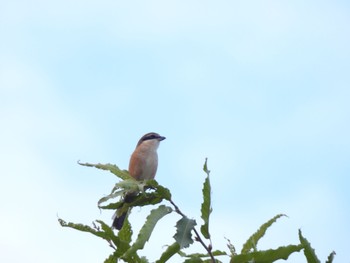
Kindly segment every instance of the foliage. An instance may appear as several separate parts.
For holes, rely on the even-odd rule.
[[[247,240],[243,246],[241,253],[244,254],[246,254],[252,251],[257,251],[257,250],[256,246],[258,242],[265,234],[265,233],[270,226],[279,218],[285,215],[281,214],[278,214],[280,215],[277,215],[264,224]]]
[[[110,194],[101,198],[97,204],[100,209],[113,210],[117,209],[123,213],[135,207],[140,207],[150,205],[155,206],[147,217],[135,240],[133,241],[133,230],[127,216],[120,231],[116,233],[114,229],[101,220],[96,220],[92,226],[67,222],[62,219],[58,219],[61,226],[74,229],[92,234],[106,241],[114,251],[106,258],[105,263],[125,262],[134,263],[147,263],[148,259],[139,255],[138,251],[142,250],[151,236],[156,225],[162,218],[171,213],[177,213],[180,217],[175,226],[174,243],[167,246],[166,250],[162,253],[156,263],[166,262],[175,255],[180,255],[185,263],[207,263],[221,262],[225,258],[231,263],[267,263],[282,259],[287,260],[289,256],[303,250],[307,263],[320,263],[311,245],[299,229],[299,236],[300,244],[283,246],[274,249],[258,250],[257,245],[266,232],[277,220],[285,215],[279,214],[262,224],[259,229],[248,238],[241,249],[241,253],[237,254],[235,246],[227,239],[228,252],[220,250],[212,250],[213,247],[209,227],[209,220],[212,212],[211,199],[210,171],[208,170],[206,158],[203,169],[206,175],[202,189],[203,199],[200,212],[203,223],[200,227],[200,234],[196,228],[196,221],[186,216],[173,201],[170,191],[153,180],[139,182],[133,179],[126,170],[119,169],[116,165],[108,164],[77,163],[84,166],[93,167],[111,172],[121,179],[112,189]],[[202,245],[204,253],[187,254],[182,250],[192,245],[196,241]],[[332,252],[325,263],[332,263],[336,252]],[[171,206],[165,205],[167,201]],[[129,199],[125,200],[128,193]],[[117,197],[121,200],[114,201]]]
[[[123,254],[122,258],[125,259],[132,259],[132,258],[136,253],[136,251],[143,248],[145,244],[149,239],[154,228],[157,222],[164,216],[172,211],[172,209],[171,208],[164,205],[160,205],[157,209],[152,210],[150,214],[147,218],[145,223],[141,229],[136,240],[128,250]]]
[[[191,233],[194,228],[196,224],[195,220],[187,218],[188,217],[183,217],[177,222],[176,227],[177,231],[175,235],[174,234],[174,238],[179,245],[180,247],[180,249],[188,247],[194,242],[192,238],[192,237]]]
[[[201,218],[203,219],[204,223],[201,227],[200,229],[202,234],[206,239],[210,239],[209,228],[209,217],[212,211],[211,202],[211,189],[209,177],[210,172],[207,167],[207,160],[206,158],[205,163],[203,169],[207,176],[203,185],[203,191],[202,189],[203,197],[203,202],[201,208]]]

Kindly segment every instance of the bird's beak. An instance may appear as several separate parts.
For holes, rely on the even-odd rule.
[[[167,138],[162,136],[161,136],[157,139],[160,141],[165,140]]]

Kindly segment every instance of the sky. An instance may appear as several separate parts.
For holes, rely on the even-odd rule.
[[[98,210],[97,201],[111,190],[118,179],[109,173],[77,165],[77,161],[96,163],[113,163],[126,170],[130,156],[142,134],[153,131],[168,138],[160,144],[157,181],[171,190],[174,200],[186,215],[201,224],[200,211],[202,186],[205,176],[202,168],[206,157],[211,171],[212,201],[213,212],[210,223],[214,249],[226,250],[227,237],[239,252],[244,242],[264,223],[275,215],[282,213],[288,216],[277,220],[257,246],[260,250],[298,243],[298,228],[310,242],[322,263],[333,250],[337,253],[334,262],[349,262],[348,237],[350,233],[349,159],[350,155],[350,5],[348,1],[157,1],[65,1],[2,1],[0,5],[0,155],[1,165],[0,204],[2,232],[0,236],[0,261],[9,263],[26,262],[102,262],[112,251],[105,242],[89,234],[60,227],[58,217],[71,222],[89,224],[97,218],[111,223],[112,212]],[[156,228],[154,234],[142,253],[153,262],[172,240],[177,215],[168,215]],[[130,218],[137,232],[149,212],[148,208],[134,210]],[[292,255],[288,262],[305,262],[302,253]],[[191,251],[204,252],[198,244]]]

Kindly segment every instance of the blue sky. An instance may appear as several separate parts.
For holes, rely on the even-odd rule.
[[[101,262],[112,252],[107,244],[89,235],[60,227],[57,222],[57,216],[70,221],[89,224],[95,219],[111,220],[111,214],[98,211],[96,201],[109,192],[116,180],[112,175],[94,169],[77,166],[77,161],[111,163],[127,168],[129,158],[140,136],[153,130],[167,137],[159,149],[160,161],[157,180],[172,191],[174,200],[188,216],[200,221],[201,190],[204,174],[201,169],[205,158],[209,158],[213,196],[213,211],[211,225],[214,248],[225,249],[225,236],[239,249],[246,239],[263,223],[277,214],[284,213],[290,216],[276,223],[261,242],[259,248],[264,249],[298,242],[297,232],[300,227],[323,262],[333,249],[337,254],[335,262],[345,262],[349,259],[347,243],[350,232],[349,190],[350,124],[350,64],[350,4],[346,1],[149,1],[28,1],[0,1],[0,111],[2,124],[0,129],[1,177],[0,192],[2,213],[0,223],[3,228],[0,240],[0,262]],[[177,216],[169,216],[159,226],[144,252],[151,260],[155,260],[165,244],[171,243]],[[139,228],[148,209],[133,211],[132,220]],[[289,262],[304,262],[302,255],[293,255]]]

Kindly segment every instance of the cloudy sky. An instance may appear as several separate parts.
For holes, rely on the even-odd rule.
[[[102,262],[112,252],[106,243],[88,234],[59,227],[57,218],[88,224],[97,218],[111,222],[111,213],[97,210],[97,200],[109,192],[116,180],[112,174],[77,165],[77,161],[97,163],[114,163],[126,170],[129,158],[139,138],[147,132],[154,131],[167,137],[159,149],[158,181],[172,191],[174,200],[188,216],[200,222],[201,189],[204,178],[202,167],[207,156],[210,169],[213,195],[211,226],[214,248],[225,250],[225,236],[240,250],[243,242],[263,223],[280,212],[289,215],[276,223],[259,244],[258,248],[267,249],[298,242],[297,232],[300,228],[311,243],[322,262],[333,249],[337,253],[335,262],[349,261],[348,245],[350,214],[350,161],[350,5],[348,1],[160,1],[39,1],[2,0],[0,4],[0,154],[1,165],[0,204],[2,232],[0,236],[0,261],[12,263],[23,262]],[[167,244],[173,243],[174,226],[178,217],[170,215],[158,227],[143,253],[154,261]],[[131,217],[136,229],[141,226],[148,209],[134,210]],[[302,255],[292,255],[289,262],[305,262]],[[198,246],[194,249],[201,253],[202,248]]]

